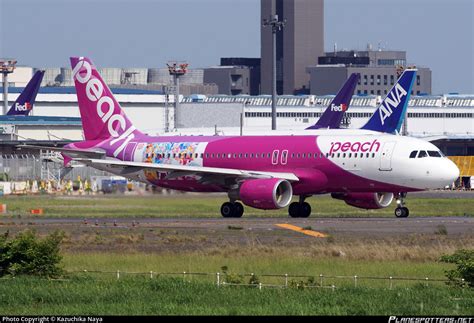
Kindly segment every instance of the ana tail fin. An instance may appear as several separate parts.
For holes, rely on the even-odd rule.
[[[37,94],[39,90],[45,71],[37,71],[33,76],[17,99],[13,104],[7,113],[7,115],[20,115],[27,116],[33,108]]]
[[[370,130],[387,133],[392,133],[399,132],[404,119],[416,73],[417,69],[406,69],[381,103],[369,120],[361,129]]]
[[[350,102],[357,84],[360,74],[356,73],[352,73],[326,109],[315,125],[314,125],[305,129],[318,129],[323,128],[336,129],[340,128],[341,121],[345,112],[349,107]]]
[[[71,57],[72,74],[75,85],[82,122],[85,139],[89,140],[115,138],[120,141],[125,138],[130,138],[131,134],[138,135],[142,134],[133,125],[127,117],[107,85],[103,80],[96,68],[90,59],[83,57]]]

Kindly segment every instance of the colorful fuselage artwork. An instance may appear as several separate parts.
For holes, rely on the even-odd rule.
[[[187,165],[191,166],[200,164],[194,161],[199,157],[197,149],[199,143],[187,142],[175,143],[177,142],[156,142],[154,143],[147,143],[146,147],[143,151],[143,162],[149,163],[160,164],[183,165]],[[160,173],[155,171],[145,171],[145,175],[149,181],[157,180],[160,179]]]

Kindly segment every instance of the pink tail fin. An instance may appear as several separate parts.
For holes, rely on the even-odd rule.
[[[85,140],[105,139],[113,137],[118,138],[124,138],[129,137],[132,133],[136,135],[141,134],[132,124],[114,97],[111,91],[98,72],[96,68],[90,59],[83,57],[71,57],[72,74],[75,85],[82,122]]]

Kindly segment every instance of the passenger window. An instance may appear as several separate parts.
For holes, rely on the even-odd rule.
[[[338,153],[337,156],[337,158],[340,158],[340,153]]]
[[[352,153],[349,153],[348,156],[350,159],[352,157]]]
[[[417,152],[419,151],[412,151],[410,154],[409,158],[416,158]]]
[[[375,158],[375,153],[372,153],[372,158]]]
[[[343,153],[342,157],[345,158],[346,157],[346,153]]]
[[[427,152],[425,151],[419,151],[418,158],[422,158],[427,157]]]
[[[369,153],[366,153],[366,158],[369,158]]]

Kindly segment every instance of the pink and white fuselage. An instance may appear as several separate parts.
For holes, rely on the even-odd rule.
[[[135,141],[130,141],[120,154],[114,158],[111,140],[95,142],[93,146],[88,142],[72,144],[70,148],[96,148],[103,149],[108,157],[116,160],[165,165],[179,165],[193,167],[206,167],[288,174],[294,174],[296,178],[289,177],[294,195],[310,195],[335,192],[410,192],[444,187],[451,184],[460,175],[457,167],[447,158],[440,155],[436,157],[410,158],[412,151],[440,151],[433,144],[418,139],[377,133],[360,135],[335,134],[335,131],[325,131],[329,134],[298,136],[206,137],[200,136],[154,137],[145,136]],[[126,175],[135,179],[165,188],[187,191],[202,192],[219,192],[228,191],[233,184],[226,184],[225,175],[216,181],[206,180],[206,175],[198,176],[194,174],[170,177],[168,171],[146,169]],[[108,167],[104,162],[103,169],[123,175],[123,170],[115,172],[113,167]],[[336,131],[344,134],[344,129]]]

